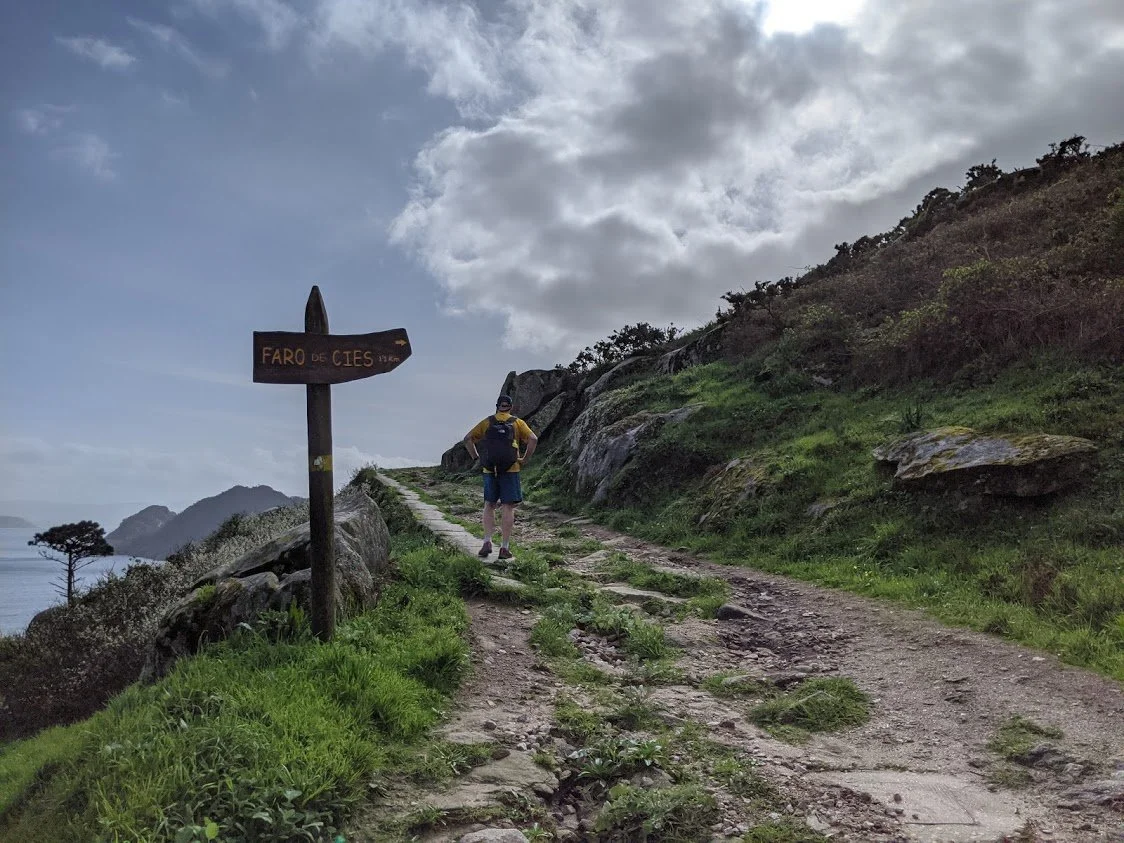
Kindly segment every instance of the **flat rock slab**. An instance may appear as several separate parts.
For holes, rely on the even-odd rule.
[[[576,567],[584,567],[596,565],[606,561],[612,555],[612,551],[608,550],[599,550],[580,558],[572,564]]]
[[[493,586],[502,590],[517,592],[524,592],[528,587],[520,581],[496,575],[492,575],[491,580]]]
[[[641,604],[650,601],[654,601],[671,604],[681,604],[687,602],[685,598],[681,598],[658,592],[640,589],[624,584],[610,584],[601,587],[601,591],[618,598],[623,602]]]
[[[501,797],[512,792],[534,792],[538,789],[556,790],[558,782],[554,774],[534,763],[530,754],[525,752],[513,752],[506,757],[473,769],[446,790],[429,792],[418,798],[418,803],[446,811],[485,807],[500,804]]]
[[[996,840],[1016,832],[1025,824],[1025,817],[1019,816],[1019,802],[1001,793],[991,793],[982,786],[959,780],[951,775],[890,771],[855,771],[812,774],[811,778],[859,792],[866,792],[890,808],[901,808],[903,827],[909,831],[911,839],[927,843],[966,843],[970,841]],[[895,794],[900,796],[901,802],[895,801]]]
[[[917,432],[875,449],[872,454],[876,460],[894,466],[893,484],[895,488],[940,491],[957,490],[977,494],[1008,495],[1027,497],[1050,494],[1089,478],[1097,465],[1097,446],[1091,441],[1080,437],[1045,434],[1028,434],[1004,436],[980,434],[967,427],[944,427],[933,430]]]

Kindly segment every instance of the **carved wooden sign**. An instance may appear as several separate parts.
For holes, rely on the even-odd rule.
[[[412,352],[405,329],[393,329],[387,331],[354,335],[317,334],[302,332],[253,332],[253,381],[260,383],[287,384],[337,384],[388,372],[400,365]]]
[[[334,631],[336,608],[335,604],[334,515],[330,385],[368,377],[391,371],[411,354],[408,336],[404,328],[359,335],[333,335],[329,333],[327,313],[318,286],[313,286],[306,304],[304,332],[253,332],[253,382],[306,385],[311,556],[311,621],[313,632],[322,640],[330,639]]]

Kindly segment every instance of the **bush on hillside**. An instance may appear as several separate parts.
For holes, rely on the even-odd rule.
[[[935,299],[887,320],[869,334],[857,353],[857,370],[864,379],[894,382],[923,377],[946,377],[985,359],[994,367],[1002,367],[1038,349],[1053,347],[1076,353],[1118,357],[1124,354],[1124,337],[1119,331],[1124,322],[1124,282],[1118,279],[1102,281],[1059,277],[1043,260],[1011,259],[999,261],[980,260],[970,265],[947,270]]]
[[[674,341],[679,334],[679,329],[672,324],[663,329],[654,327],[645,321],[631,325],[627,325],[613,332],[609,337],[583,349],[566,368],[575,373],[583,373],[624,360],[628,357],[660,349]],[[561,363],[555,368],[562,368]]]
[[[49,726],[71,723],[89,716],[139,677],[149,643],[165,610],[204,572],[238,556],[292,526],[307,520],[307,504],[244,518],[231,519],[218,529],[226,536],[222,542],[207,540],[170,556],[165,565],[131,564],[122,575],[108,574],[96,586],[78,598],[72,607],[57,606],[36,616],[23,635],[0,637],[0,741],[17,740]]]
[[[888,232],[837,245],[834,257],[800,276],[770,284],[758,281],[753,290],[727,293],[728,309],[720,312],[727,352],[763,361],[772,355],[770,370],[782,362],[793,372],[823,371],[825,350],[838,362],[851,359],[850,373],[866,382],[883,383],[918,377],[944,379],[993,373],[1029,350],[1053,348],[1094,359],[1123,360],[1124,313],[1121,309],[1121,270],[1124,260],[1124,144],[1092,157],[1073,138],[1051,146],[1046,166],[1006,174],[993,164],[969,168],[964,192],[935,188],[920,202],[912,215]],[[843,344],[819,344],[813,308],[829,308],[848,323]]]

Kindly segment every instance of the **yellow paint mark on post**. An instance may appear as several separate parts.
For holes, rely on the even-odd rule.
[[[332,456],[330,455],[311,457],[310,462],[309,471],[322,471],[329,472],[333,470],[332,465]]]

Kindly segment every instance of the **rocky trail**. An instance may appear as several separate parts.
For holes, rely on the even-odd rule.
[[[637,617],[662,624],[675,653],[674,666],[637,663],[614,638],[576,627],[568,632],[585,670],[562,669],[532,643],[532,630],[544,608],[517,595],[528,588],[516,566],[495,570],[494,587],[513,598],[470,600],[472,669],[439,736],[446,745],[489,746],[489,756],[456,768],[457,776],[439,786],[396,784],[371,802],[347,840],[417,839],[426,841],[617,840],[1086,841],[1124,841],[1124,690],[1110,679],[1063,665],[1051,656],[966,630],[947,628],[918,612],[772,575],[726,566],[616,533],[591,522],[529,506],[520,510],[514,548],[549,547],[558,552],[556,568],[587,579]],[[870,718],[861,725],[801,737],[755,724],[752,712],[763,701],[823,677],[846,677],[870,698]],[[459,549],[474,555],[480,540],[456,520],[476,521],[479,505],[472,490],[418,473],[409,476],[425,497],[385,476],[425,526]],[[688,610],[684,598],[605,581],[605,561],[626,559],[653,570],[723,580],[729,588],[714,618]],[[644,761],[620,769],[636,790],[666,794],[661,806],[683,797],[685,804],[655,818],[646,838],[641,817],[598,832],[597,822],[613,779],[597,772],[598,754]],[[611,723],[612,750],[590,737],[591,723]],[[386,835],[389,828],[411,829],[404,839]],[[704,794],[693,809],[688,793]]]

